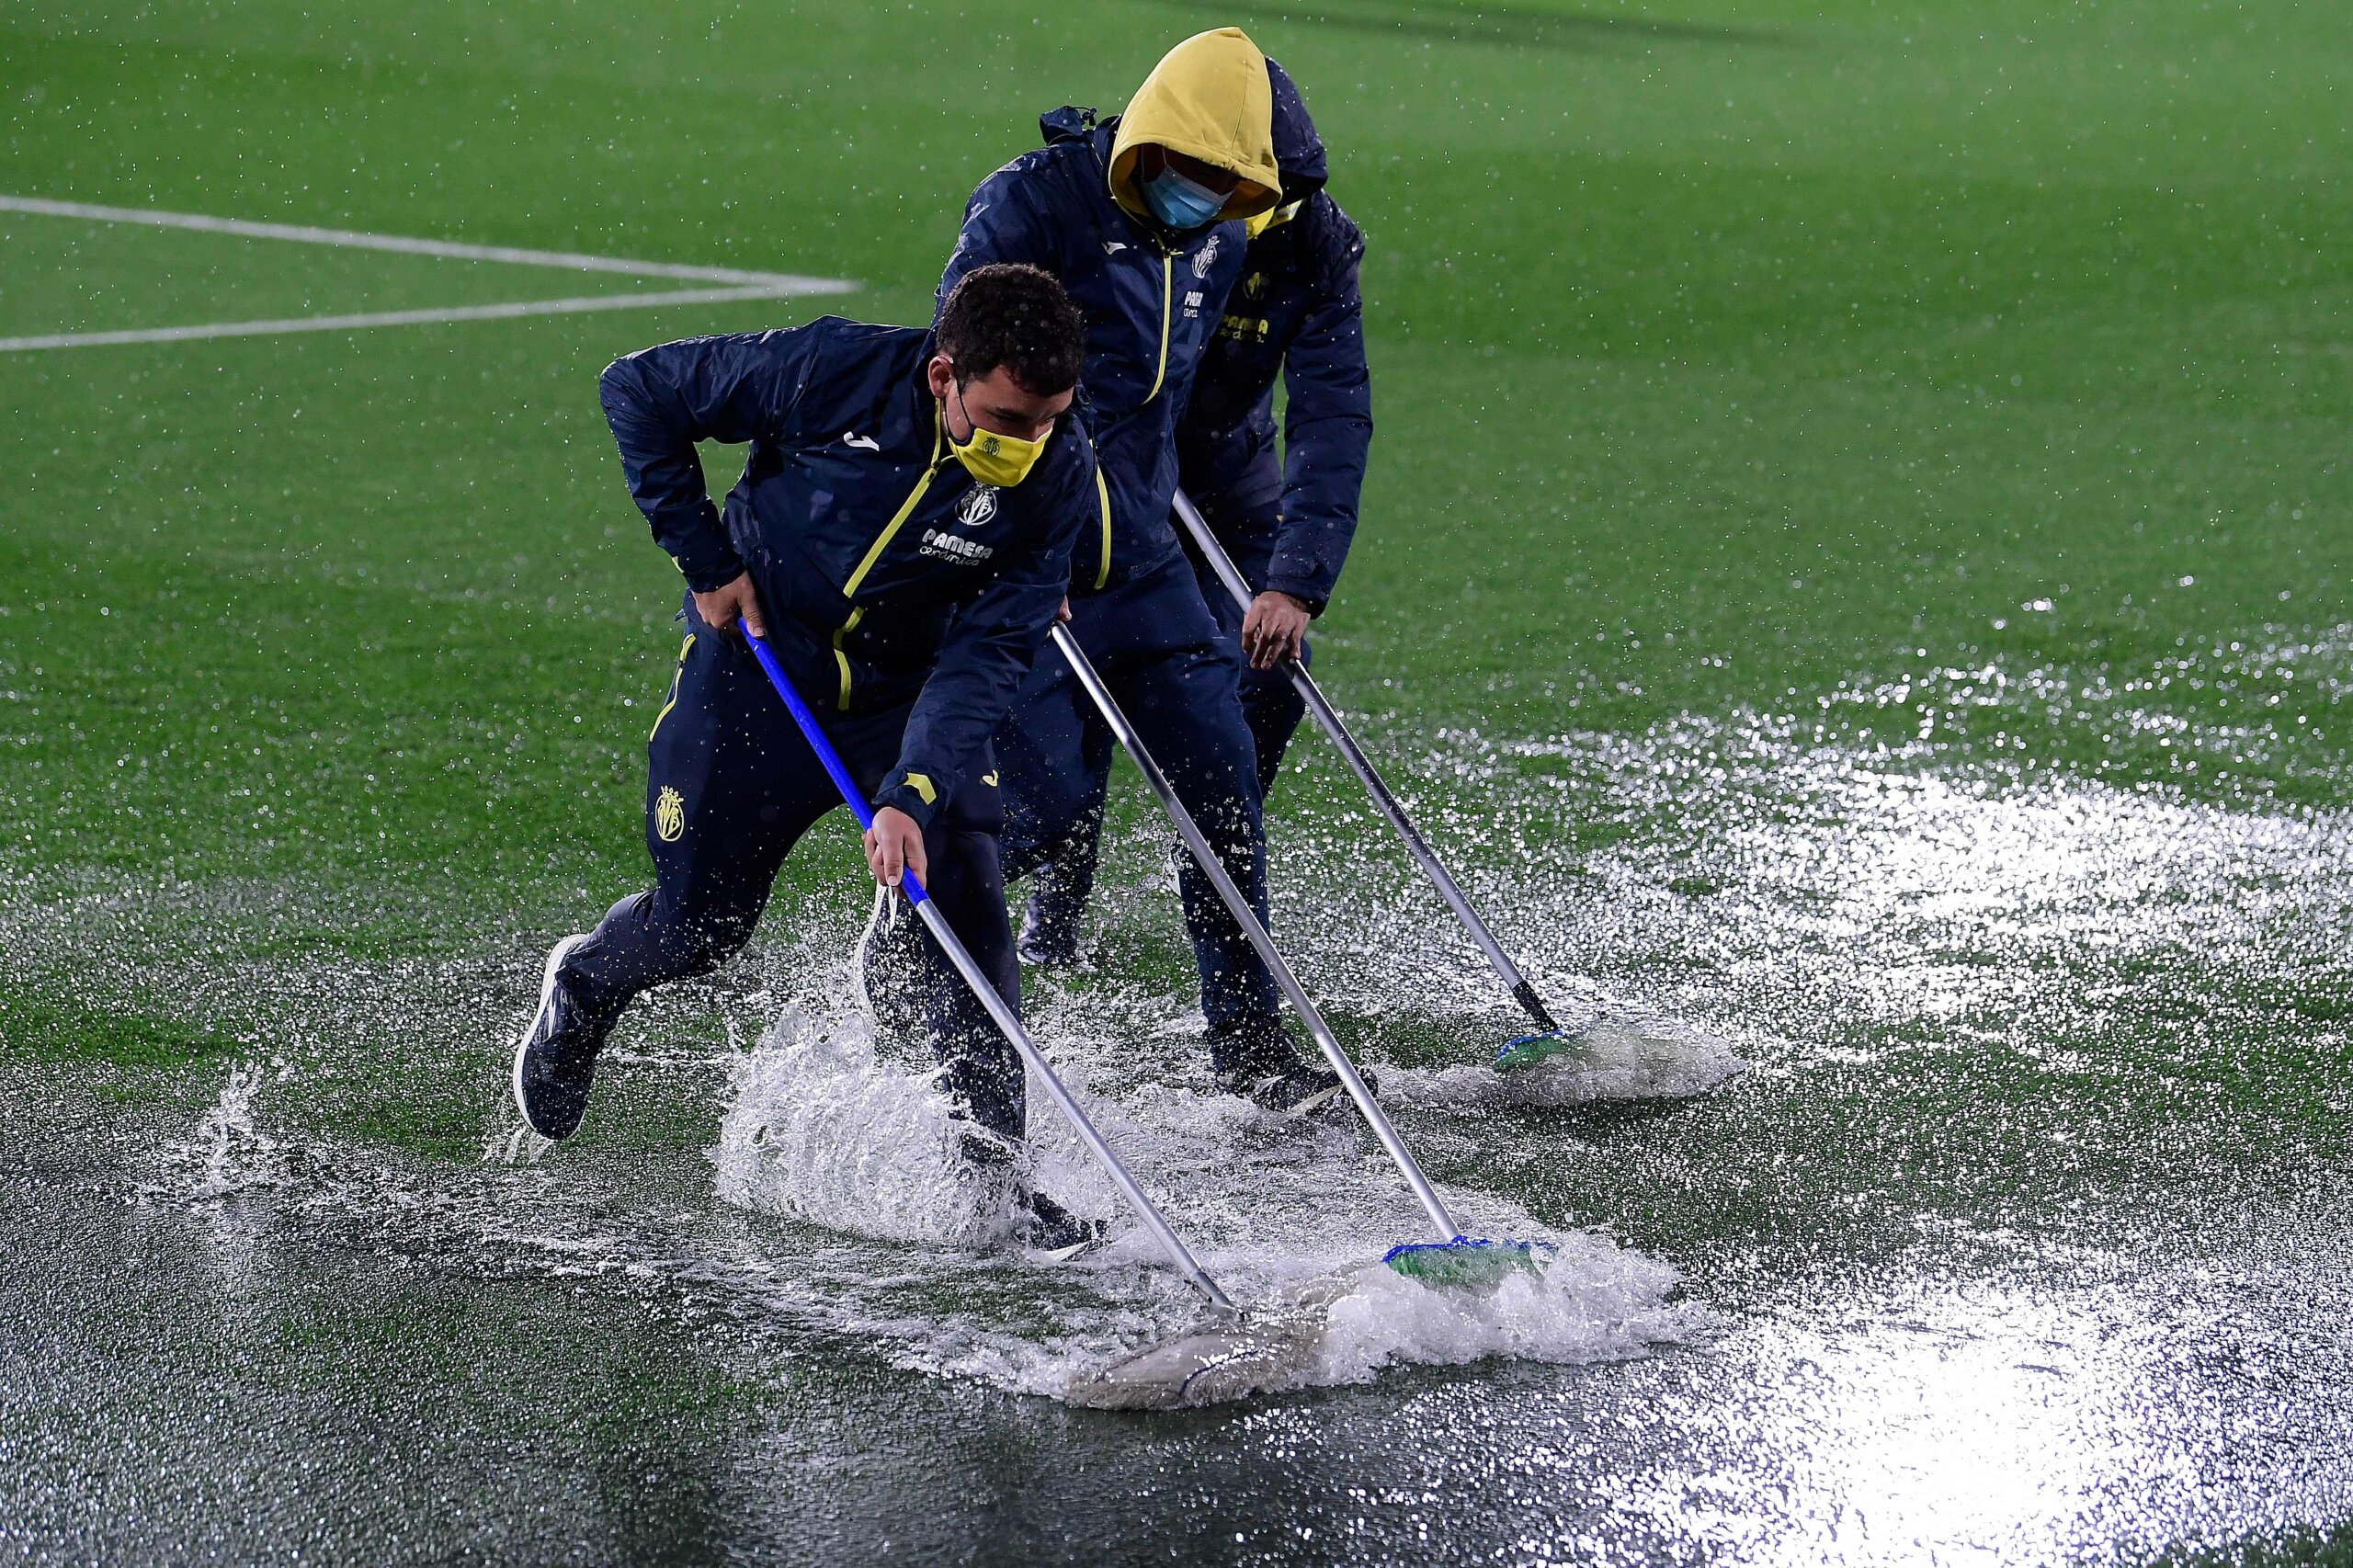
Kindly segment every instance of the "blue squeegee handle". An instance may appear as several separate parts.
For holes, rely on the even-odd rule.
[[[863,830],[872,829],[875,812],[848,771],[815,716],[789,678],[766,639],[745,629],[745,636],[766,674]],[[902,888],[911,904],[921,904],[927,896],[910,871],[905,877]]]
[[[1042,1082],[1052,1100],[1109,1176],[1145,1228],[1151,1232],[1176,1270],[1220,1311],[1233,1315],[1237,1311],[1214,1280],[1208,1276],[1130,1172],[1077,1105],[1016,1016],[925,892],[912,869],[904,870],[900,889],[948,958],[1029,1070]],[[745,638],[775,689],[863,829],[872,829],[875,813],[813,712],[789,678],[767,641],[745,629]]]
[[[1292,684],[1398,835],[1415,861],[1470,935],[1517,1002],[1545,1033],[1560,1033],[1560,1027],[1528,979],[1502,947],[1339,718],[1337,712],[1297,658],[1287,659],[1285,667]],[[1189,537],[1239,606],[1247,610],[1252,597],[1245,580],[1188,497],[1180,490],[1174,494],[1174,508]]]

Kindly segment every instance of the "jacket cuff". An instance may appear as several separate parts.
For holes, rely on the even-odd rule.
[[[939,807],[939,792],[927,776],[920,772],[910,772],[902,766],[889,776],[872,803],[878,811],[884,807],[894,808],[913,819],[919,827],[928,828]]]
[[[654,523],[656,535],[694,592],[710,592],[727,584],[747,570],[713,508],[707,500],[698,511],[663,517]]]
[[[1298,599],[1306,606],[1312,617],[1321,617],[1328,604],[1332,585],[1319,578],[1276,572],[1269,574],[1265,585],[1265,591],[1281,592]]]

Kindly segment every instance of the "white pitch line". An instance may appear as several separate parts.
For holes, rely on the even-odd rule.
[[[442,241],[309,226],[274,223],[146,209],[112,207],[0,194],[0,210],[50,216],[220,233],[244,236],[435,256],[744,285],[790,285],[798,294],[852,292],[858,286],[846,280]]]
[[[0,339],[0,352],[166,342],[538,316],[790,297],[813,292],[840,292],[842,284],[813,290],[799,286],[805,280],[790,279],[758,287],[701,290],[511,302],[476,306],[210,324],[183,326],[64,334]]]

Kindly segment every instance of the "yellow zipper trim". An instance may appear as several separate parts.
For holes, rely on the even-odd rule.
[[[851,597],[926,492],[940,465],[941,444],[944,438],[944,413],[935,403],[935,437],[930,458],[918,482],[891,520],[878,535],[841,590],[846,597]],[[852,685],[851,667],[843,645],[847,636],[862,619],[863,609],[855,606],[847,620],[833,634],[832,642],[839,676],[837,711],[848,711]]]
[[[1099,570],[1094,585],[1097,589],[1102,589],[1108,582],[1112,558],[1112,517],[1107,484],[1098,463],[1094,473],[1099,497],[1101,518],[1101,543]]]
[[[662,722],[676,705],[682,678],[684,663],[695,642],[695,636],[690,633],[683,641],[677,658],[677,665],[667,699],[659,710],[654,726],[649,732],[649,744],[657,733]]]
[[[847,712],[850,704],[852,682],[851,668],[843,647],[844,640],[862,618],[863,609],[855,608],[849,618],[833,635],[833,647],[838,667],[839,686],[837,710]]]
[[[1173,294],[1173,253],[1164,251],[1164,294],[1159,358],[1154,384],[1145,400],[1148,403],[1157,393],[1163,384],[1166,366]]]
[[[939,467],[940,448],[943,437],[942,411],[935,404],[935,438],[930,460],[921,478],[896,513],[874,540],[841,590],[846,597],[852,596],[927,490]]]

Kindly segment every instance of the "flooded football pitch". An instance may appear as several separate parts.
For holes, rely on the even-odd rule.
[[[2353,1234],[2343,1131],[2352,821],[2330,811],[2236,810],[2102,786],[1948,778],[1751,717],[1624,739],[1444,743],[1398,763],[1458,783],[1456,834],[1611,802],[1637,827],[1606,853],[1506,868],[1473,831],[1454,845],[1546,987],[1617,1032],[1547,1078],[1501,1079],[1478,1062],[1512,1024],[1401,857],[1364,856],[1330,913],[1290,878],[1280,913],[1446,1192],[1481,1227],[1561,1244],[1542,1290],[1465,1304],[1367,1267],[1415,1222],[1410,1200],[1354,1126],[1301,1134],[1208,1089],[1196,1015],[1107,971],[1176,935],[1149,830],[1115,855],[1095,976],[1032,991],[1041,1035],[1230,1290],[1262,1303],[1305,1278],[1340,1281],[1324,1344],[1273,1391],[1176,1415],[1097,1414],[1063,1402],[1071,1379],[1199,1315],[1134,1237],[1090,1264],[1054,1266],[961,1235],[912,1062],[839,1003],[856,901],[810,901],[806,934],[689,1005],[636,1025],[597,1108],[608,1134],[518,1162],[504,1155],[503,1048],[529,992],[529,951],[427,964],[186,963],[186,979],[282,1022],[266,1057],[188,1066],[173,1100],[128,1104],[88,1068],[11,1069],[8,1220],[0,1224],[12,1538],[40,1558],[519,1557],[774,1561],[2142,1561],[2327,1524],[2353,1487],[2353,1331],[2343,1310]],[[482,1154],[438,1158],[312,1132],[327,1101],[383,1092],[404,1060],[430,1057],[472,1084]],[[167,967],[186,907],[96,887],[18,924]],[[1073,1202],[1111,1214],[1109,1191],[1048,1121],[1045,1169]]]
[[[938,5],[67,3],[0,18],[0,1557],[48,1562],[2347,1563],[2353,1539],[2353,10],[2275,0],[1438,4],[1037,0],[1004,16]],[[1300,83],[1331,151],[1331,191],[1359,224],[1377,433],[1358,539],[1316,640],[1316,675],[1584,1048],[1521,1075],[1488,1065],[1523,1019],[1318,736],[1298,737],[1269,817],[1276,935],[1466,1227],[1548,1245],[1551,1267],[1485,1291],[1430,1290],[1379,1265],[1421,1214],[1358,1126],[1277,1123],[1211,1085],[1162,828],[1124,765],[1086,968],[1027,982],[1039,1040],[1211,1269],[1286,1337],[1181,1410],[1089,1408],[1092,1371],[1200,1323],[1195,1301],[1133,1234],[1064,1264],[1009,1249],[963,1183],[917,1048],[870,1027],[847,980],[870,889],[843,816],[798,849],[745,957],[630,1014],[579,1136],[550,1150],[518,1137],[506,1072],[550,945],[643,883],[644,741],[672,675],[680,585],[625,491],[596,388],[613,356],[689,334],[928,316],[966,197],[1063,103],[1116,107],[1177,37],[1238,20]],[[1040,1172],[1073,1208],[1113,1217],[1115,1196],[1033,1091]],[[788,274],[855,292],[754,299],[702,282]]]

